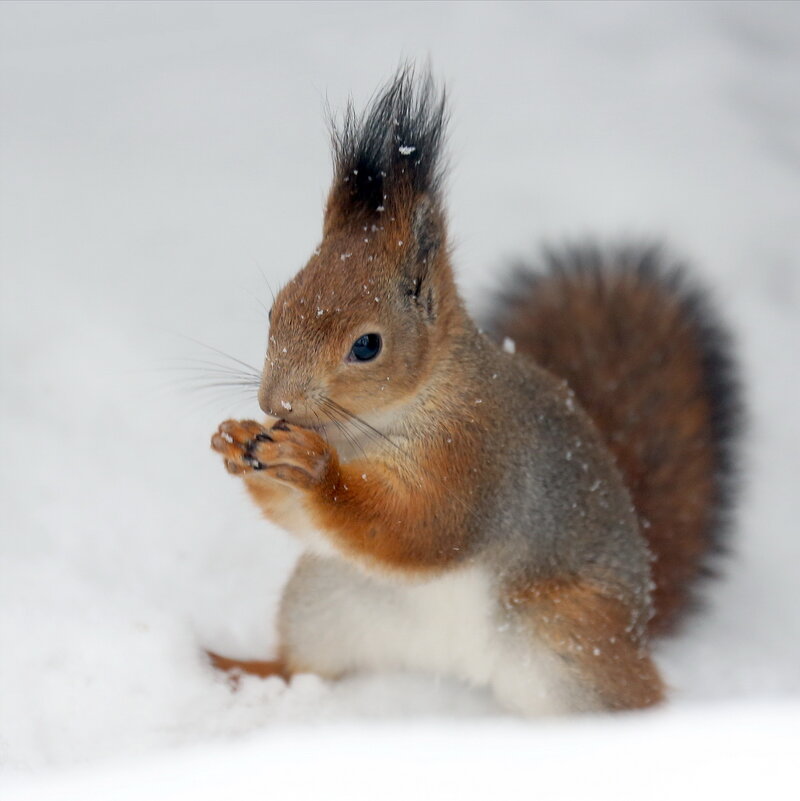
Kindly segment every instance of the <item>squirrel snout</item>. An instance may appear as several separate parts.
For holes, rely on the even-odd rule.
[[[294,405],[293,398],[287,393],[269,391],[263,387],[259,391],[259,405],[263,412],[270,416],[280,418],[293,411]]]

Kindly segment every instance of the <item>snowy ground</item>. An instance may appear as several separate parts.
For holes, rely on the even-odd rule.
[[[243,797],[291,788],[310,797],[500,795],[528,791],[542,797],[648,797],[765,791],[765,782],[798,781],[788,772],[800,746],[800,539],[797,535],[800,374],[800,8],[799,4],[356,4],[352,5],[24,4],[0,4],[0,345],[2,349],[0,531],[0,796],[11,798]],[[657,712],[588,721],[520,722],[504,716],[485,695],[447,682],[418,676],[362,677],[332,687],[303,676],[287,688],[277,680],[247,680],[235,695],[200,658],[202,645],[248,657],[270,653],[274,606],[297,551],[286,535],[260,521],[207,445],[221,418],[257,414],[253,398],[198,392],[183,383],[192,360],[209,356],[191,337],[259,365],[266,333],[264,273],[273,288],[292,275],[316,243],[329,169],[323,105],[365,100],[404,56],[426,58],[450,84],[453,111],[451,215],[462,288],[476,309],[503,259],[531,252],[538,242],[586,235],[662,235],[693,260],[736,329],[751,410],[746,462],[747,486],[726,579],[708,587],[708,607],[677,638],[661,644],[658,656],[673,690],[671,704]]]

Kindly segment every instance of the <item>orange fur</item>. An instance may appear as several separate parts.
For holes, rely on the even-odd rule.
[[[631,611],[628,605],[603,593],[601,589],[585,581],[564,579],[552,579],[509,590],[505,603],[525,616],[537,636],[562,658],[583,685],[591,689],[606,709],[632,709],[650,706],[664,699],[664,685],[631,618]]]
[[[234,682],[239,683],[235,674],[242,674],[253,675],[264,679],[274,675],[288,681],[292,674],[282,660],[269,660],[265,661],[251,660],[238,660],[224,657],[208,650],[206,653],[214,668],[226,672],[234,674]]]
[[[468,527],[463,524],[461,510],[448,509],[442,500],[446,489],[438,482],[425,481],[418,486],[409,486],[397,480],[396,476],[381,465],[373,462],[355,462],[338,468],[318,493],[309,496],[307,504],[319,525],[342,549],[379,567],[417,572],[437,571],[450,564],[461,560],[468,550]],[[425,467],[435,473],[437,465],[428,463]]]

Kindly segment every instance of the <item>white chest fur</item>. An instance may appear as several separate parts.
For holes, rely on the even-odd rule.
[[[453,571],[431,580],[382,586],[383,602],[368,608],[359,604],[359,614],[363,619],[360,625],[371,630],[370,642],[363,650],[362,657],[369,667],[387,667],[387,657],[392,666],[458,676],[477,684],[486,684],[492,671],[493,655],[490,645],[496,625],[493,621],[493,603],[489,580],[482,570],[473,567]]]
[[[504,622],[489,575],[481,567],[467,567],[453,570],[426,581],[403,582],[371,577],[343,560],[309,553],[303,556],[286,589],[280,615],[281,636],[288,658],[299,668],[334,677],[350,672],[406,669],[451,676],[478,686],[491,686],[504,704],[528,713],[562,711],[564,706],[563,672],[557,658],[541,647],[530,634]]]

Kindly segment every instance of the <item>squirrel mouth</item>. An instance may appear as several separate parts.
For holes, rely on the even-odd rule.
[[[277,418],[275,423],[284,422],[303,428],[314,431],[324,436],[327,431],[327,423],[318,419],[309,419],[299,415]]]

